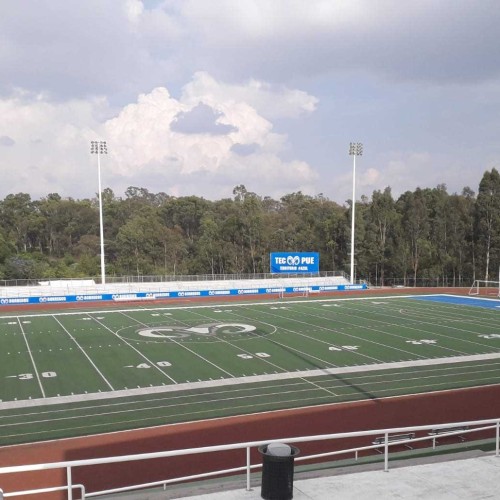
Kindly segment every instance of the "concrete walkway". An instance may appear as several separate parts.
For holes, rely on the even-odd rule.
[[[381,464],[372,464],[366,468],[358,467],[318,472],[309,474],[334,474],[326,476],[304,479],[298,478],[294,481],[293,500],[353,500],[377,498],[382,500],[403,499],[414,500],[418,499],[447,500],[478,500],[500,498],[500,459],[490,453],[474,452],[461,453],[459,458],[454,459],[435,457],[410,461],[402,461],[396,464],[390,464],[390,472],[384,472]],[[189,500],[257,500],[261,498],[260,484],[256,484],[250,492],[245,490],[244,478],[242,481],[201,486],[196,490],[184,490],[144,493],[144,492],[114,497],[123,500],[159,500],[179,498],[189,498]],[[209,493],[202,492],[209,489]]]

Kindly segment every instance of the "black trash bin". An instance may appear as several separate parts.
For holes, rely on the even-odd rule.
[[[292,500],[293,494],[294,457],[298,455],[300,449],[281,443],[272,443],[258,448],[263,457],[262,479],[261,490],[261,497],[266,500]]]

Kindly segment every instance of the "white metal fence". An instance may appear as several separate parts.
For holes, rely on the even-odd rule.
[[[119,282],[113,283],[109,282],[105,285],[95,283],[90,285],[87,280],[80,280],[40,281],[37,285],[27,286],[0,286],[0,298],[8,298],[74,295],[110,294],[147,292],[156,293],[160,292],[212,290],[257,288],[280,288],[287,287],[322,286],[349,284],[343,276],[317,276],[313,277],[293,276],[284,276],[278,277],[274,275],[265,279],[258,279],[254,277],[250,279],[227,280],[211,280],[203,281],[199,279],[195,281],[188,280],[184,281]]]
[[[374,437],[370,445],[310,455],[304,455],[294,458],[296,462],[325,459],[341,455],[352,456],[357,461],[359,452],[369,450],[379,450],[383,455],[383,471],[389,471],[389,449],[394,446],[427,441],[435,448],[437,437],[463,436],[487,431],[494,431],[495,455],[499,457],[500,447],[500,419],[459,422],[444,424],[394,428],[300,437],[287,437],[273,440],[244,442],[233,444],[141,454],[30,465],[5,467],[0,468],[0,488],[2,485],[2,475],[59,469],[66,469],[66,486],[58,486],[36,490],[15,491],[3,492],[3,498],[66,490],[68,500],[73,500],[73,489],[80,489],[80,498],[91,498],[113,493],[126,492],[160,486],[166,488],[169,484],[232,474],[242,473],[246,474],[246,489],[250,490],[251,472],[260,468],[262,464],[251,464],[251,450],[273,442],[282,442],[292,444],[307,443],[364,437]],[[87,492],[84,485],[73,484],[73,469],[80,467],[157,459],[190,455],[208,454],[227,450],[242,450],[242,466],[193,475],[99,491]],[[414,437],[418,433],[427,433],[419,437]],[[0,489],[0,500],[2,500],[2,494]]]
[[[339,277],[348,279],[348,276],[342,271],[322,271],[317,273],[258,273],[250,274],[246,273],[228,274],[210,274],[188,275],[150,275],[128,276],[106,276],[106,280],[107,284],[139,284],[187,282],[199,282],[253,280],[261,280],[291,278],[318,278]],[[13,287],[38,286],[42,283],[50,283],[55,287],[59,281],[61,286],[65,286],[69,283],[74,282],[75,286],[82,282],[88,281],[100,284],[100,277],[81,277],[79,278],[40,278],[22,279],[0,280],[0,287]]]

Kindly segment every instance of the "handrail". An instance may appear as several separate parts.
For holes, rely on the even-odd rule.
[[[81,485],[72,485],[72,469],[78,467],[163,458],[241,449],[246,451],[246,465],[238,467],[148,483],[94,492],[86,494],[82,485],[82,498],[88,498],[108,494],[128,491],[170,484],[176,482],[198,479],[246,471],[247,485],[247,490],[250,490],[250,471],[260,468],[261,464],[250,464],[250,450],[266,444],[284,442],[291,444],[381,435],[385,437],[383,443],[375,445],[365,446],[311,455],[296,457],[296,461],[312,460],[337,455],[354,453],[357,460],[358,452],[368,450],[384,448],[384,471],[388,471],[389,448],[411,442],[433,441],[434,447],[436,435],[431,435],[404,440],[389,441],[390,434],[415,432],[461,427],[461,429],[443,433],[439,437],[447,437],[457,435],[461,435],[495,429],[495,456],[500,456],[500,418],[481,420],[393,428],[298,437],[290,437],[260,441],[254,441],[159,452],[109,457],[17,466],[0,467],[0,475],[6,474],[66,468],[67,472],[67,485],[60,488],[68,491],[68,499],[72,500],[72,489]],[[19,492],[3,494],[5,498],[22,494]],[[42,490],[32,490],[33,493],[42,493]]]
[[[37,494],[48,493],[67,490],[68,488],[67,486],[58,487],[44,488],[33,490],[26,490],[8,493],[3,493],[3,498],[9,498],[17,496],[30,495]],[[72,485],[72,489],[80,489],[81,495],[82,500],[87,497],[85,493],[85,487],[79,484]],[[2,491],[0,488],[0,492]]]

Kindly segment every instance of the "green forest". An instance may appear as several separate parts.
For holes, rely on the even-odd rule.
[[[319,194],[313,197],[296,191],[277,200],[251,192],[241,185],[234,188],[232,198],[210,201],[197,196],[173,197],[161,192],[153,193],[143,188],[129,187],[122,198],[109,189],[103,191],[104,234],[107,276],[115,276],[252,274],[269,272],[269,253],[281,251],[309,251],[320,252],[320,271],[350,271],[351,200],[341,205]],[[355,253],[356,279],[363,279],[374,285],[430,285],[469,286],[474,279],[498,280],[500,261],[500,176],[496,168],[483,174],[477,193],[467,186],[459,193],[449,194],[445,185],[408,191],[395,199],[389,187],[382,191],[376,191],[356,202],[356,230]],[[34,201],[26,192],[6,196],[0,203],[0,280],[100,277],[100,252],[98,199],[75,200],[53,193]]]

